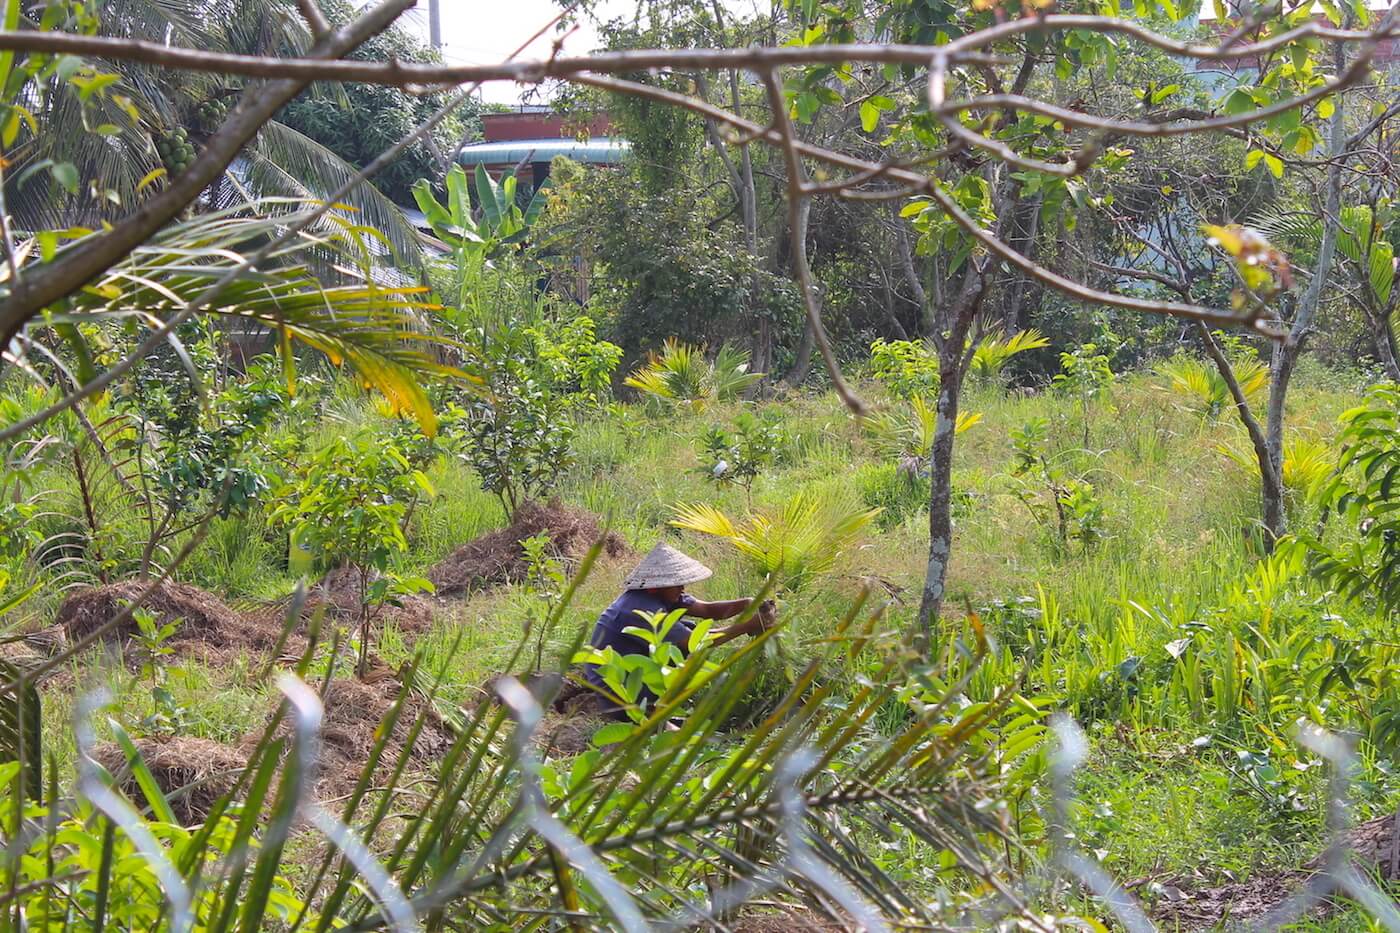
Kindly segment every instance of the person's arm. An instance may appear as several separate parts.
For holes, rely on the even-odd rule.
[[[715,632],[715,644],[722,644],[744,635],[756,635],[764,631],[774,621],[776,614],[776,607],[772,600],[766,600],[747,621],[728,626]],[[738,608],[726,615],[706,618],[730,618],[741,613],[751,605],[752,597],[708,605],[730,606],[737,604]]]
[[[752,603],[752,597],[746,597],[733,600],[706,602],[692,597],[686,608],[687,615],[703,619],[720,620],[731,618],[740,614]]]

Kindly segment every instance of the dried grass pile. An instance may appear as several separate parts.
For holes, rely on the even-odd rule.
[[[571,563],[580,561],[602,534],[597,517],[586,511],[565,506],[556,500],[547,504],[527,503],[517,509],[510,525],[477,538],[455,550],[431,569],[428,574],[439,596],[458,596],[489,587],[521,582],[528,570],[521,542],[542,533],[549,535],[554,556]],[[609,531],[604,540],[604,554],[614,558],[627,556],[632,553],[624,540]]]
[[[143,607],[153,613],[160,624],[180,620],[170,642],[184,655],[196,657],[216,665],[243,653],[265,653],[276,647],[282,632],[281,619],[251,615],[241,615],[217,597],[191,584],[165,581],[143,603]],[[149,584],[147,580],[133,579],[116,583],[76,590],[61,604],[55,623],[74,643],[98,630],[140,596]],[[104,635],[105,641],[122,644],[140,632],[135,618],[129,618]]]
[[[135,744],[158,786],[167,797],[178,820],[185,826],[198,825],[206,819],[214,803],[232,789],[249,760],[245,750],[207,739],[188,737],[176,737],[167,739],[136,739]],[[126,756],[115,743],[102,743],[93,750],[93,758],[111,773],[121,778],[119,788],[132,801],[144,802],[144,795],[128,768]]]

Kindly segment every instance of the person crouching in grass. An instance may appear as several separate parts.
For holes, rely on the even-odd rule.
[[[693,625],[685,619],[725,620],[741,615],[753,604],[753,596],[721,601],[702,601],[686,591],[687,586],[703,581],[713,575],[710,568],[663,542],[654,547],[624,580],[625,591],[598,617],[590,639],[590,646],[597,651],[612,649],[619,655],[650,655],[650,645],[638,635],[625,631],[630,627],[647,627],[645,616],[653,614],[664,616],[679,610],[684,610],[684,617],[674,623],[665,634],[665,640],[678,649],[683,658],[689,654]],[[744,635],[758,635],[771,624],[776,614],[775,604],[767,599],[748,620],[719,629],[712,635],[713,643],[721,644]],[[583,664],[584,677],[596,692],[598,712],[623,721],[628,718],[625,710],[606,683],[597,664]],[[637,701],[649,705],[655,702],[656,695],[644,687]]]

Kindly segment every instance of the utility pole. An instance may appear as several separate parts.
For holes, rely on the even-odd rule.
[[[440,7],[441,0],[428,0],[429,14],[429,39],[431,47],[439,50],[442,46]]]

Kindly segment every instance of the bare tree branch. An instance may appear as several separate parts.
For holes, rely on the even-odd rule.
[[[806,248],[807,216],[806,204],[809,196],[807,177],[796,143],[796,132],[791,121],[776,70],[769,70],[763,77],[773,115],[774,128],[782,140],[782,148],[787,166],[793,266],[803,298],[809,327],[826,366],[835,390],[849,409],[858,415],[866,414],[867,406],[846,384],[824,328],[813,286]]]
[[[297,0],[298,8],[315,38],[319,39],[330,30],[330,25],[315,0]]]
[[[1086,14],[1053,14],[1014,20],[969,34],[944,46],[885,44],[839,44],[804,46],[758,46],[736,49],[631,50],[490,65],[436,65],[391,61],[382,63],[328,60],[317,57],[279,58],[203,51],[132,40],[37,31],[0,32],[0,49],[33,52],[62,53],[139,61],[159,66],[248,77],[361,82],[424,89],[474,82],[505,81],[532,83],[589,72],[602,73],[642,71],[654,68],[737,68],[758,71],[779,66],[859,61],[881,63],[943,66],[986,62],[977,49],[1032,31],[1085,29],[1127,35],[1175,55],[1203,61],[1227,61],[1254,58],[1309,38],[1375,43],[1398,34],[1392,19],[1374,30],[1343,30],[1311,22],[1256,43],[1214,46],[1183,43],[1126,20]]]

